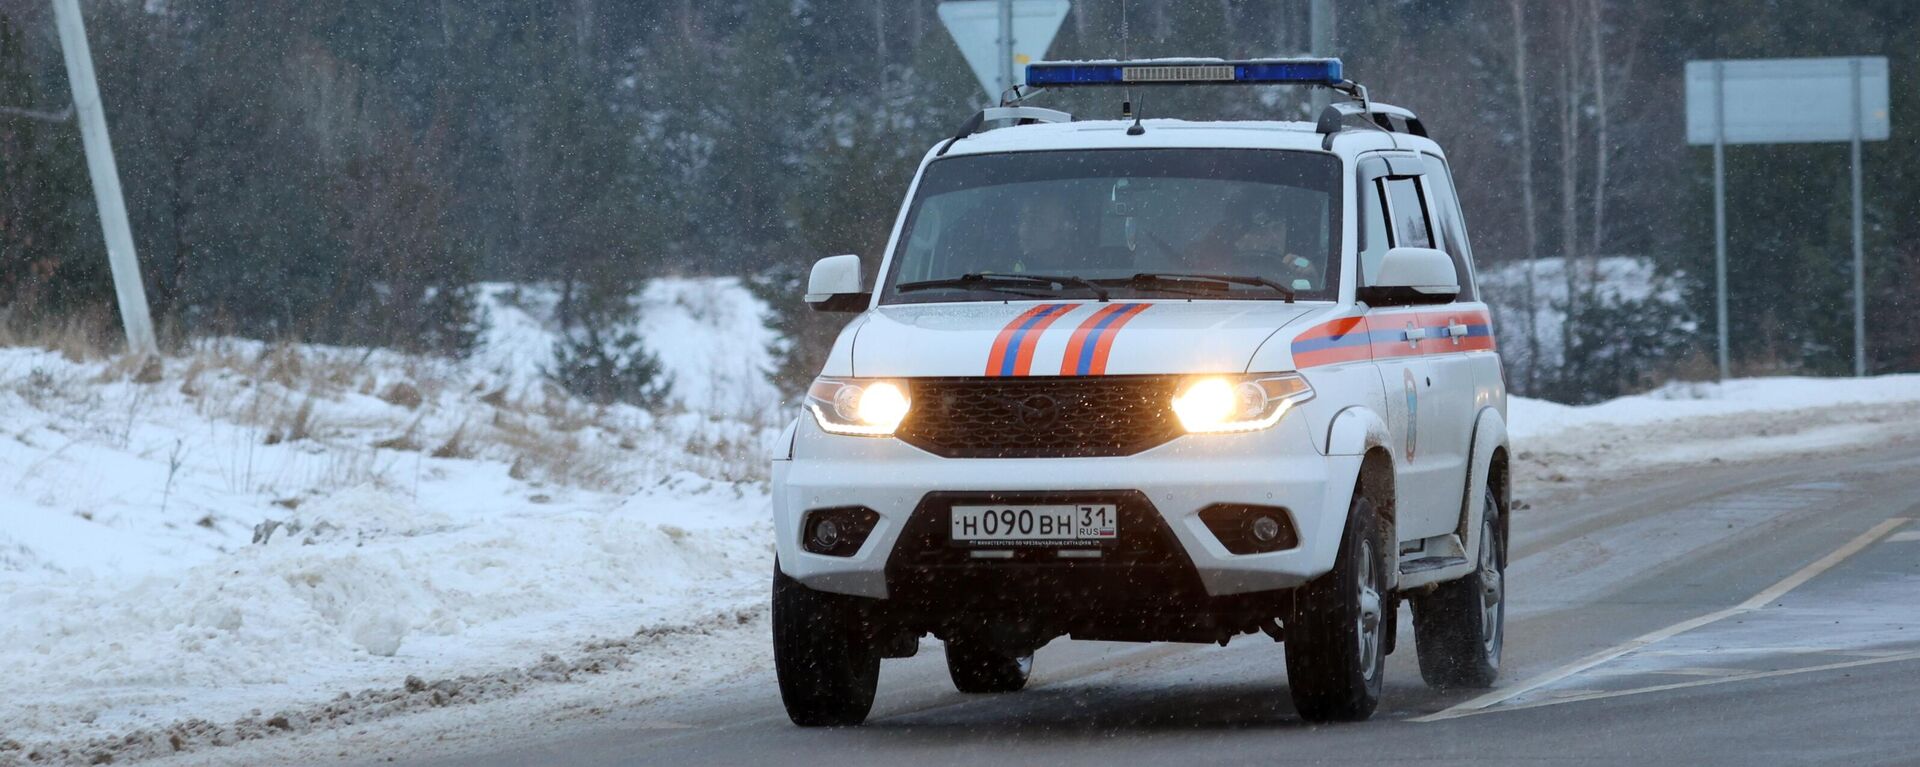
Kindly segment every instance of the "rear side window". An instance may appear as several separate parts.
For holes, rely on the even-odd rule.
[[[1438,158],[1430,155],[1422,155],[1428,171],[1423,179],[1428,183],[1433,197],[1434,217],[1441,234],[1442,248],[1452,256],[1462,286],[1458,301],[1476,301],[1477,295],[1474,284],[1470,246],[1460,206],[1446,164]]]
[[[1389,178],[1383,180],[1393,224],[1394,246],[1429,248],[1435,247],[1435,238],[1417,178]]]

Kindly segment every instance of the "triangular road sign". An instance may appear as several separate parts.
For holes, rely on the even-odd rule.
[[[942,3],[937,8],[938,16],[954,40],[992,102],[996,102],[1007,87],[1024,83],[1026,63],[1044,58],[1046,51],[1070,9],[1070,0],[1012,0],[1012,83],[1007,83],[1002,80],[1000,0],[956,0]]]

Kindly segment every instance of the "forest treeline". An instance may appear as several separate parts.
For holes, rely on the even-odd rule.
[[[456,352],[472,339],[468,286],[481,279],[551,282],[562,290],[561,321],[589,329],[618,313],[639,281],[662,274],[748,274],[767,288],[795,340],[789,375],[804,378],[839,318],[806,317],[792,293],[812,258],[849,251],[875,265],[913,167],[928,145],[950,134],[985,98],[926,0],[335,0],[84,0],[83,7],[154,313],[174,338],[207,332]],[[1866,147],[1868,298],[1873,371],[1920,370],[1920,314],[1911,295],[1920,274],[1920,47],[1920,4],[1891,0],[1414,0],[1338,1],[1338,54],[1378,98],[1417,110],[1450,153],[1482,268],[1564,256],[1561,348],[1511,372],[1516,390],[1574,400],[1619,393],[1677,374],[1702,374],[1711,355],[1712,245],[1710,153],[1683,144],[1682,66],[1687,59],[1886,54],[1893,65],[1893,140]],[[1851,366],[1848,177],[1844,144],[1729,149],[1730,279],[1736,373],[1843,373]],[[26,324],[110,315],[112,291],[50,8],[43,0],[0,0],[0,322]],[[1050,53],[1053,57],[1295,55],[1306,50],[1306,0],[1077,0]],[[1645,331],[1655,309],[1594,294],[1592,263],[1615,254],[1648,258],[1687,287],[1684,308],[1705,320],[1692,335]],[[1147,116],[1305,117],[1304,101],[1286,90],[1212,90],[1143,98]],[[1075,94],[1052,103],[1085,116],[1118,114],[1112,97]],[[1505,320],[1503,346],[1534,344],[1528,321]]]

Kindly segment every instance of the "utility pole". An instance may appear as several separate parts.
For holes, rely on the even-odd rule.
[[[1015,85],[1016,79],[1014,58],[1013,11],[1013,0],[999,0],[998,9],[999,32],[998,41],[999,49],[998,56],[1000,64],[1000,94],[993,94],[996,103],[999,96]]]
[[[1333,6],[1333,0],[1310,0],[1309,11],[1309,55],[1316,57],[1333,57],[1338,55],[1335,50],[1336,30]],[[1311,111],[1308,119],[1316,119],[1330,102],[1330,92],[1324,88],[1313,88],[1310,95]]]
[[[143,357],[157,353],[157,345],[130,227],[81,12],[77,0],[52,0],[90,176],[97,204],[129,352]]]

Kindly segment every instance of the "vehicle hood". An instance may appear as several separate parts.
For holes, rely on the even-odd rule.
[[[1278,301],[1115,301],[1109,302],[974,302],[883,306],[871,311],[854,340],[851,360],[854,375],[866,377],[945,377],[995,375],[1100,375],[1245,372],[1256,351],[1280,329],[1307,316],[1327,312],[1328,304],[1289,304]]]

